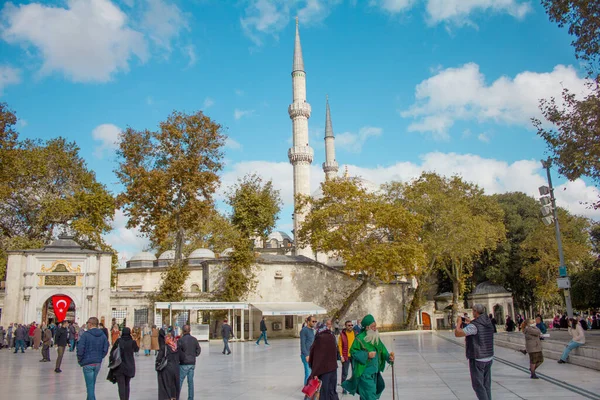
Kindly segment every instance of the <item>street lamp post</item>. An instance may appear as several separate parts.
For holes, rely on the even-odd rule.
[[[542,206],[543,222],[547,225],[554,223],[559,255],[559,273],[560,277],[558,281],[559,288],[563,288],[568,317],[573,317],[573,312],[570,293],[570,281],[567,272],[564,256],[559,222],[557,216],[556,200],[554,194],[554,189],[552,184],[550,168],[551,164],[550,158],[547,160],[542,160],[541,162],[547,173],[548,187],[543,186],[539,188],[540,195],[543,195],[540,199]],[[550,205],[548,203],[548,197],[544,197],[549,194]],[[551,208],[552,213],[552,217],[549,216]]]

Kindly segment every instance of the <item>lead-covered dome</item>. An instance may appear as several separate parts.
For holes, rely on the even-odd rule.
[[[489,281],[478,284],[472,294],[475,295],[496,294],[500,294],[509,293],[503,286],[495,284]]]
[[[136,254],[128,261],[155,261],[156,259],[155,255],[149,252],[141,252]]]
[[[161,260],[174,260],[175,258],[175,250],[167,250],[160,255],[158,259]]]
[[[188,257],[188,259],[214,259],[215,257],[215,253],[209,249],[205,248],[201,248],[194,250]]]
[[[285,240],[292,241],[292,238],[286,233],[282,231],[274,231],[269,235],[267,240],[271,240],[274,239],[278,241],[278,242],[282,242]]]

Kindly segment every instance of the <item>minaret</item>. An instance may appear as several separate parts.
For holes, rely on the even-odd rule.
[[[293,94],[293,102],[288,108],[288,112],[292,121],[293,137],[293,147],[289,148],[288,155],[290,162],[293,166],[294,200],[294,236],[296,237],[305,218],[306,210],[302,213],[298,213],[296,196],[301,195],[310,196],[310,167],[313,160],[313,150],[309,145],[308,122],[311,112],[311,108],[309,104],[306,100],[306,79],[302,54],[298,25],[298,18],[296,18],[296,23],[295,46],[294,50],[292,74]],[[297,245],[296,250],[296,255],[302,255],[308,257],[313,257],[312,251],[309,247],[300,249]]]
[[[322,164],[325,174],[326,180],[330,180],[337,177],[338,168],[338,164],[335,158],[335,154],[334,137],[331,120],[330,112],[330,108],[327,95],[326,100],[326,113],[325,140],[326,161]]]

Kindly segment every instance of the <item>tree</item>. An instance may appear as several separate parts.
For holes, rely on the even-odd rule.
[[[118,154],[120,159],[118,168],[115,172],[126,190],[117,198],[129,219],[126,227],[139,227],[141,231],[149,237],[154,247],[158,248],[167,240],[170,234],[175,234],[175,263],[179,263],[182,258],[186,230],[193,230],[194,226],[211,215],[214,210],[213,196],[219,184],[218,172],[222,169],[223,148],[225,137],[222,133],[221,126],[200,111],[191,115],[174,111],[165,121],[160,123],[158,131],[141,130],[137,131],[130,127],[121,133]]]
[[[600,76],[597,72],[600,64],[600,2],[593,0],[542,0],[542,4],[545,8],[552,22],[556,22],[560,27],[569,26],[569,33],[575,37],[573,43],[576,57],[586,64],[589,79],[587,83],[588,93],[581,99],[567,88],[562,91],[562,102],[557,102],[555,98],[540,100],[540,108],[545,119],[557,128],[548,130],[540,119],[532,118],[533,123],[541,137],[546,141],[554,162],[558,167],[559,172],[572,181],[585,175],[591,177],[596,186],[600,186],[600,117]],[[600,207],[600,199],[592,206],[596,208]]]
[[[442,269],[453,282],[453,313],[457,312],[459,298],[463,292],[467,279],[471,276],[474,262],[483,251],[495,248],[505,235],[504,227],[502,222],[503,214],[499,206],[476,185],[465,182],[458,176],[450,178],[442,177],[434,173],[423,173],[420,177],[408,184],[392,183],[386,186],[388,196],[403,204],[411,212],[421,217],[424,222],[420,237],[426,253],[426,262],[416,269],[414,276],[421,287],[429,279],[436,268]],[[409,309],[409,325],[414,324],[414,318],[422,300],[423,289],[417,288]]]
[[[562,299],[555,280],[559,277],[558,267],[560,263],[556,238],[553,226],[545,226],[540,222],[521,244],[523,254],[527,261],[523,266],[521,276],[534,282],[534,295],[539,304],[541,309],[548,308],[555,305],[562,304]],[[579,271],[591,263],[592,258],[589,232],[590,222],[585,218],[573,215],[561,208],[557,209],[560,224],[565,261],[571,274]]]
[[[256,279],[256,274],[253,268],[256,260],[251,241],[244,237],[239,235],[234,242],[232,251],[227,262],[220,275],[214,297],[220,301],[231,302],[241,301],[250,293],[255,290],[257,284]]]
[[[249,238],[255,235],[259,235],[265,243],[268,236],[274,229],[282,204],[279,190],[274,189],[271,180],[263,183],[262,178],[255,174],[247,174],[243,178],[239,179],[236,184],[227,191],[226,196],[226,203],[232,207],[232,211],[231,222],[240,232],[245,237]]]
[[[420,217],[416,216],[403,207],[388,201],[380,194],[367,192],[356,179],[348,178],[325,181],[321,186],[323,194],[321,198],[300,197],[300,208],[310,210],[297,236],[297,244],[304,245],[308,244],[316,251],[327,252],[345,262],[344,271],[363,280],[361,284],[344,300],[340,308],[334,312],[334,318],[340,318],[344,316],[352,304],[369,285],[381,282],[389,282],[403,276],[411,276],[415,274],[415,268],[424,262],[424,253],[419,237],[422,222]]]
[[[483,253],[479,265],[483,276],[494,283],[498,284],[511,291],[515,304],[515,308],[528,309],[535,304],[534,288],[536,283],[532,280],[525,278],[521,273],[524,265],[530,261],[525,255],[521,245],[529,235],[541,226],[539,204],[535,199],[521,192],[512,192],[492,196],[504,211],[504,224],[506,228],[506,240],[502,241],[495,250],[490,250]]]
[[[87,248],[107,250],[109,246],[102,240],[102,235],[110,230],[115,208],[115,201],[104,185],[96,181],[95,173],[87,169],[85,162],[79,155],[79,149],[74,142],[68,142],[62,138],[51,139],[45,142],[28,140],[20,141],[14,127],[17,120],[15,114],[4,104],[0,104],[0,172],[0,280],[4,277],[7,250],[40,247],[51,240],[60,228],[69,224],[78,242]]]
[[[594,268],[577,272],[571,275],[571,292],[572,302],[574,307],[581,310],[592,309],[600,309],[600,268]]]

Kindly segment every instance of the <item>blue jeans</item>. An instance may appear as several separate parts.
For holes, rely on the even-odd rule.
[[[268,344],[267,335],[267,331],[261,331],[261,334],[258,339],[256,343],[257,344],[259,344],[261,339],[264,339],[265,344]]]
[[[180,387],[182,387],[185,378],[187,377],[188,381],[188,400],[194,400],[194,380],[195,365],[180,365]]]
[[[82,367],[85,381],[86,384],[87,396],[86,400],[96,400],[95,395],[95,388],[96,380],[100,370],[101,364],[90,364]]]
[[[561,355],[561,360],[566,362],[569,354],[572,350],[581,346],[582,346],[582,344],[571,340],[568,344],[563,352],[562,357]]]
[[[305,356],[301,355],[301,359],[304,367],[304,381],[303,386],[307,384],[308,379],[311,373],[311,369]]]
[[[74,337],[73,339],[69,339],[69,350],[70,352],[74,351],[75,347],[75,342]]]
[[[223,353],[231,353],[231,351],[228,344],[229,340],[228,338],[223,338],[224,346]]]
[[[20,347],[22,353],[23,351],[24,353],[25,345],[25,341],[22,339],[17,339],[15,342],[15,351],[14,351],[16,354]]]

